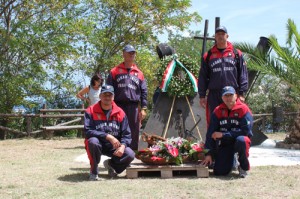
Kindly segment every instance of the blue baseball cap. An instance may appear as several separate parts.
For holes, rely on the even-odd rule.
[[[136,52],[135,48],[131,45],[127,44],[129,45],[126,45],[123,49],[123,51],[128,52]]]
[[[216,28],[215,33],[219,32],[223,32],[228,33],[226,27],[224,26],[220,26]]]
[[[103,85],[101,88],[101,95],[103,93],[107,93],[108,92],[114,95],[114,87],[110,85]]]
[[[222,96],[226,95],[227,94],[235,94],[236,93],[235,89],[231,86],[227,86],[223,88],[222,91]]]

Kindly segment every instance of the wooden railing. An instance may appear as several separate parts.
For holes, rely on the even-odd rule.
[[[45,105],[42,110],[40,108],[40,114],[4,114],[0,113],[0,118],[3,120],[10,120],[18,118],[24,118],[26,122],[26,126],[25,130],[19,130],[0,125],[0,133],[7,132],[11,133],[17,137],[32,136],[41,135],[45,138],[49,138],[52,137],[54,132],[57,131],[78,130],[77,135],[79,137],[83,136],[83,121],[85,108],[77,109],[47,109]],[[266,113],[264,114],[253,114],[254,119],[254,123],[258,123],[261,122],[262,132],[265,132],[266,122],[268,118],[269,121],[275,116],[271,113]],[[47,120],[56,118],[75,118],[72,120],[52,125],[47,125]],[[40,118],[43,125],[34,130],[32,126],[32,118]],[[283,112],[284,118],[296,118],[297,115],[299,115],[299,112],[293,112],[287,113]],[[5,139],[6,136],[0,135],[0,139]]]
[[[266,122],[269,117],[270,123],[272,123],[272,128],[277,125],[277,128],[280,123],[285,123],[283,122],[277,123],[275,117],[273,113],[265,113],[263,114],[253,114],[254,122],[254,124],[261,122],[262,132],[265,132],[266,130]],[[282,116],[284,119],[285,120],[290,119],[288,118],[292,119],[296,118],[299,113],[300,112],[284,112],[283,111]]]
[[[17,118],[25,118],[26,124],[26,131],[22,131],[18,130],[3,126],[0,125],[0,130],[5,131],[7,131],[14,134],[18,136],[27,136],[34,135],[43,131],[41,130],[32,131],[32,125],[31,127],[32,122],[32,118],[37,117],[39,117],[39,115],[35,114],[4,114],[0,113],[0,118],[7,120]],[[2,136],[0,137],[4,137],[6,136]]]
[[[26,131],[23,131],[3,126],[0,125],[0,130],[2,130],[2,134],[7,132],[12,133],[15,137],[34,136],[40,134],[45,138],[49,138],[53,136],[53,131],[63,131],[76,129],[81,131],[78,132],[77,136],[82,136],[83,130],[83,120],[85,108],[77,109],[47,109],[44,104],[43,109],[40,109],[40,114],[1,114],[0,112],[0,117],[4,120],[12,120],[18,118],[25,118],[26,122]],[[65,122],[52,125],[47,125],[47,119],[54,119],[56,118],[76,118],[72,120]],[[35,130],[33,130],[32,125],[32,118],[41,118],[42,126]],[[6,135],[2,135],[1,138],[5,140]],[[69,125],[75,123],[76,125]],[[48,114],[52,112],[54,114]],[[76,123],[81,123],[77,124]]]

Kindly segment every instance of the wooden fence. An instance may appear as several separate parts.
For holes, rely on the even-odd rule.
[[[1,133],[0,139],[5,139],[7,132],[14,134],[15,137],[33,136],[42,135],[43,138],[49,138],[53,136],[54,131],[63,131],[76,129],[79,130],[77,136],[82,136],[83,130],[83,121],[84,113],[85,109],[83,107],[80,109],[47,109],[45,105],[42,107],[44,108],[39,110],[40,114],[4,114],[0,113],[0,118],[3,120],[8,121],[10,120],[24,118],[26,122],[26,126],[25,131],[14,129],[0,125],[0,129]],[[55,124],[51,125],[48,125],[47,121],[50,117],[50,119],[75,118],[75,119],[65,122]],[[32,126],[32,118],[40,118],[42,124],[39,128],[34,130]]]
[[[278,120],[278,115],[277,115],[273,112],[274,113],[257,114],[253,114],[254,122],[254,124],[260,123],[261,122],[260,126],[262,127],[261,131],[264,132],[268,131],[267,126],[268,126],[267,123],[268,120],[270,125],[271,124],[273,132],[277,132],[280,126],[281,126],[285,123],[291,123],[290,125],[292,125],[292,123],[290,122],[288,121],[293,120],[299,115],[299,112],[282,112],[279,119]]]
[[[61,131],[72,130],[76,129],[82,131],[78,131],[77,136],[82,138],[83,134],[83,124],[84,116],[83,112],[86,110],[84,108],[80,109],[48,109],[44,108],[40,110],[40,117],[42,118],[43,126],[41,127],[43,131],[43,137],[46,138],[51,138],[53,135],[54,131]],[[46,118],[77,118],[70,121],[61,123],[55,125],[49,126],[46,125]],[[71,125],[69,124],[79,123],[77,122],[81,123],[78,125]],[[48,115],[50,114],[49,113],[55,113],[53,114]]]
[[[7,132],[14,134],[14,137],[35,136],[41,136],[44,138],[51,138],[55,131],[59,131],[78,130],[77,134],[78,138],[83,136],[83,118],[85,109],[83,107],[80,109],[47,109],[46,106],[43,106],[43,109],[40,109],[40,114],[4,114],[0,113],[0,118],[6,121],[19,118],[25,118],[26,127],[24,131],[10,128],[5,126],[0,125],[0,139],[5,139]],[[274,127],[276,124],[276,117],[274,120],[274,113],[266,113],[264,114],[253,114],[254,119],[254,123],[260,123],[262,128],[262,132],[266,132],[266,122],[271,120]],[[57,123],[50,125],[46,122],[49,118],[52,119],[72,118],[74,119],[66,122]],[[32,124],[32,118],[41,118],[41,124],[37,129],[33,129]],[[283,112],[282,114],[284,118],[290,118],[292,119],[299,115],[299,112],[295,112],[287,113]]]

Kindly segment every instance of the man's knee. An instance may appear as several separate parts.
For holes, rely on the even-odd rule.
[[[95,137],[91,137],[90,139],[89,137],[87,144],[88,142],[88,146],[89,150],[102,150],[102,146],[99,140],[97,140],[99,139]]]
[[[131,148],[127,147],[125,149],[125,153],[127,157],[128,161],[130,161],[130,162],[134,160],[135,156],[135,153]]]
[[[94,137],[92,137],[88,139],[88,142],[89,146],[96,145],[100,144],[99,143],[99,142],[98,138]]]

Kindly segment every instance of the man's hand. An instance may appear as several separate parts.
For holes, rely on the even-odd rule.
[[[213,164],[212,163],[212,159],[211,155],[208,155],[204,157],[206,158],[201,162],[201,165],[206,166]]]
[[[113,154],[114,155],[118,157],[121,157],[124,153],[125,149],[125,145],[121,144],[123,145],[119,145],[121,146],[117,148]]]
[[[206,97],[204,98],[200,98],[200,106],[202,106],[205,110],[207,102],[207,98]]]
[[[146,110],[143,109],[140,111],[141,115],[141,120],[144,120],[145,119],[147,114]]]
[[[223,137],[223,133],[221,132],[214,132],[212,135],[212,137],[214,140],[221,139]]]
[[[245,101],[245,97],[241,95],[239,97],[240,101],[244,103]]]
[[[121,144],[118,139],[117,139],[113,136],[109,134],[106,136],[106,140],[107,140],[112,144],[114,149],[116,149],[120,147],[121,145]]]

